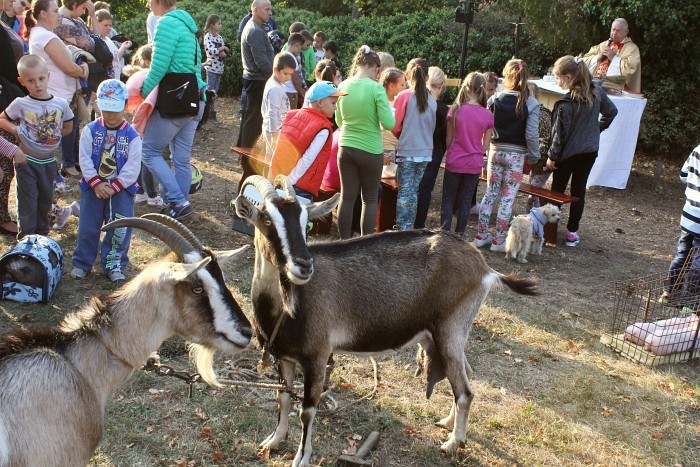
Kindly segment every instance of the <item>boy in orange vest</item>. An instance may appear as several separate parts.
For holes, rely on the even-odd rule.
[[[338,98],[347,94],[339,91],[334,84],[326,81],[320,81],[310,87],[306,95],[310,103],[309,107],[290,111],[283,121],[278,140],[271,162],[269,176],[273,180],[279,174],[286,175],[289,182],[293,185],[298,196],[312,201],[317,196],[330,155],[332,140],[332,124],[329,119],[334,114]]]

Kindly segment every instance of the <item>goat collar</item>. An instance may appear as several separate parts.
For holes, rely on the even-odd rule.
[[[140,365],[134,365],[129,362],[114,351],[104,340],[102,336],[99,331],[92,333],[95,337],[109,353],[113,356],[120,362],[124,365],[128,367],[133,369],[138,367]]]
[[[270,351],[286,314],[284,311],[282,311],[276,322],[275,326],[271,335],[269,339],[263,330],[259,329],[260,332],[265,339],[265,344],[263,344],[263,352],[259,367],[264,368],[271,368],[273,364],[273,360]]]

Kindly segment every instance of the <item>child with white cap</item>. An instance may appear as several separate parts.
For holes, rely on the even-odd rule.
[[[318,81],[310,87],[306,95],[311,106],[304,108],[291,110],[284,119],[270,165],[269,177],[274,180],[278,174],[286,175],[289,181],[295,188],[297,195],[312,201],[317,196],[330,155],[332,142],[332,122],[328,119],[334,115],[338,98],[348,94],[339,91],[333,83],[326,81]]]
[[[77,246],[72,259],[74,268],[70,275],[76,279],[82,279],[91,270],[98,251],[101,227],[106,223],[116,219],[134,216],[134,196],[138,188],[137,179],[141,166],[142,141],[135,129],[123,118],[128,92],[125,84],[115,79],[102,81],[97,91],[97,101],[102,117],[86,125],[82,131],[80,142],[80,165],[83,173],[79,185],[82,191],[80,205],[80,217]],[[107,231],[103,240],[100,255],[103,270],[112,282],[119,283],[125,280],[124,270],[128,262],[128,251],[131,234],[130,228],[118,228]]]

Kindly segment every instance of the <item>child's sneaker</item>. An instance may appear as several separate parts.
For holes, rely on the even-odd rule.
[[[578,246],[580,242],[580,238],[577,232],[568,232],[567,230],[566,237],[566,246],[570,247],[574,247]]]
[[[72,215],[73,215],[78,218],[80,217],[80,206],[79,202],[75,201],[73,201],[69,207],[71,209]]]
[[[139,204],[147,202],[148,198],[147,194],[143,193],[136,193],[134,197],[134,202],[135,204]]]
[[[490,247],[490,251],[497,252],[505,252],[505,239],[500,239],[494,238],[492,242]]]
[[[154,196],[156,197],[151,198],[147,198],[147,202],[148,206],[158,208],[162,208],[166,205],[165,204],[162,198],[158,195]]]
[[[71,271],[70,275],[73,279],[80,280],[86,277],[87,273],[87,271],[83,269],[76,267]]]
[[[119,270],[114,269],[116,270],[113,270],[109,271],[108,276],[109,278],[113,283],[120,284],[125,281],[125,275]]]
[[[51,213],[54,214],[54,223],[51,229],[57,230],[63,228],[66,224],[72,213],[71,207],[60,207],[56,206],[56,210]]]
[[[478,233],[473,242],[476,247],[481,248],[491,244],[493,240],[493,238],[490,233],[486,232],[488,233]]]

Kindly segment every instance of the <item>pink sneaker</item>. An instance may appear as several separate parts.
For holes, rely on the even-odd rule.
[[[580,238],[577,232],[571,232],[567,231],[566,236],[566,246],[571,247],[577,247],[580,242]]]

